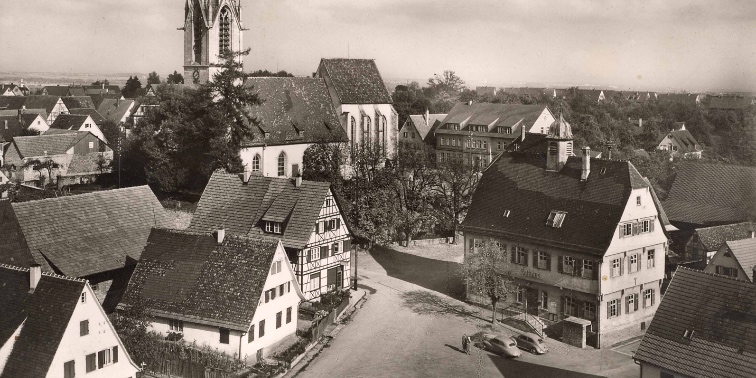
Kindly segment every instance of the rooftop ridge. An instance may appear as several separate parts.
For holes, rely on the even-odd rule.
[[[59,200],[63,200],[67,198],[74,197],[80,198],[87,197],[92,197],[99,194],[106,193],[111,193],[115,191],[123,191],[121,192],[130,191],[135,191],[136,189],[145,187],[149,188],[149,185],[140,185],[142,186],[137,186],[122,188],[111,189],[102,191],[97,191],[89,193],[78,194],[71,196],[63,196],[52,198],[48,198],[30,201],[14,203],[12,204],[17,205],[21,205],[30,203],[34,203],[53,202]],[[59,135],[65,135],[64,133]]]
[[[714,277],[720,278],[724,278],[730,280],[735,281],[739,283],[745,283],[753,285],[756,285],[756,283],[744,281],[728,275],[722,275],[718,274],[690,268],[678,265],[677,271],[678,270],[684,270],[692,272],[697,273],[708,275]]]
[[[53,273],[46,272],[42,272],[41,275],[53,278],[57,278],[75,282],[88,282],[88,280],[86,279],[61,275]],[[0,264],[0,268],[4,268],[21,272],[29,272],[31,268],[27,268],[1,263]]]

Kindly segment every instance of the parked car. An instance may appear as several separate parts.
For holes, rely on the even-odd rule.
[[[543,354],[549,351],[543,339],[539,336],[533,333],[525,333],[516,337],[517,345],[520,348],[531,352],[537,354]]]
[[[522,354],[517,347],[517,343],[513,337],[493,334],[482,334],[480,344],[482,345],[483,349],[506,357],[518,357]]]

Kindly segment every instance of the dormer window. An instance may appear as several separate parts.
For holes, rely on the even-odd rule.
[[[547,220],[546,225],[555,228],[560,228],[565,218],[567,213],[562,211],[558,211],[554,210],[555,211],[551,211]]]
[[[265,221],[265,231],[269,233],[281,234],[281,232],[282,226],[280,222]]]

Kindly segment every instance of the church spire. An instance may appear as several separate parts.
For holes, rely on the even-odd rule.
[[[199,84],[207,83],[219,69],[222,62],[219,55],[225,51],[239,52],[243,50],[243,30],[241,20],[241,7],[238,0],[186,0],[185,10],[184,43],[184,77],[194,83]]]

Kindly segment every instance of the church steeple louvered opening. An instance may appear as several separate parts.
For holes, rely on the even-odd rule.
[[[220,25],[219,48],[219,52],[222,53],[226,52],[230,50],[231,42],[231,17],[229,9],[226,7],[224,7],[220,14],[220,18],[219,21]]]

